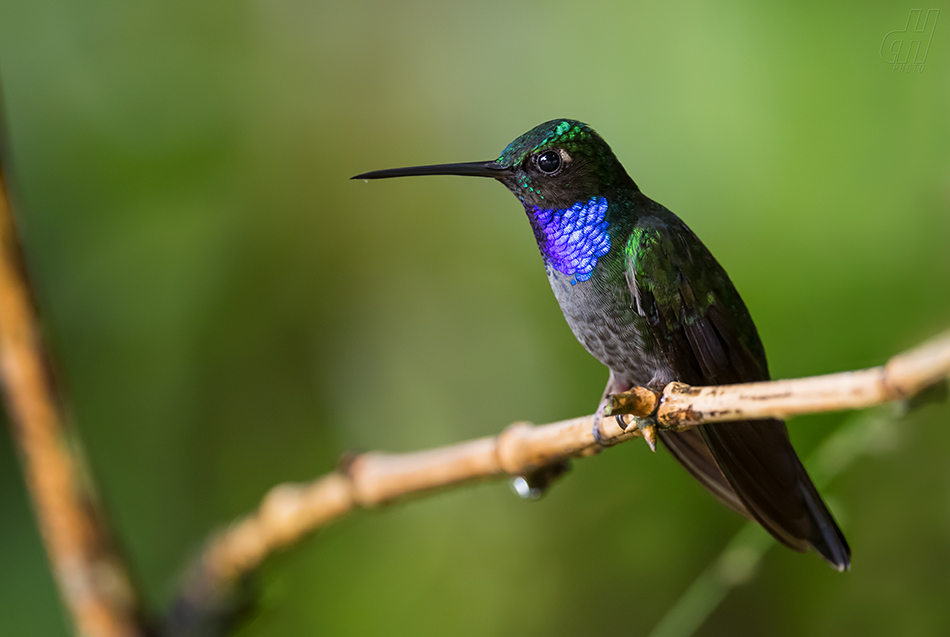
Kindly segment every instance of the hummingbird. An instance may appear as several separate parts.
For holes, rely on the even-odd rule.
[[[609,396],[640,386],[660,390],[673,380],[699,387],[770,380],[764,348],[749,312],[724,269],[690,228],[670,210],[643,194],[607,144],[590,126],[572,119],[555,119],[535,127],[511,142],[496,160],[399,168],[363,173],[352,178],[365,180],[408,176],[449,175],[488,177],[503,183],[522,203],[542,257],[547,277],[570,329],[586,350],[609,369],[608,382],[595,416],[594,435],[601,441],[600,424]],[[792,447],[784,421],[772,419],[699,425],[683,431],[650,430],[692,476],[728,507],[762,525],[778,542],[800,553],[812,548],[838,572],[850,569],[850,547]]]

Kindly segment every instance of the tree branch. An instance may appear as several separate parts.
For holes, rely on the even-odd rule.
[[[669,383],[656,402],[640,398],[647,388],[635,388],[624,394],[613,397],[607,413],[633,414],[642,417],[655,417],[659,425],[673,429],[706,423],[788,417],[811,413],[858,409],[913,396],[925,388],[946,377],[950,368],[950,331],[918,347],[893,357],[886,365],[863,370],[788,380],[751,383],[725,386],[693,387],[680,383]],[[631,401],[626,395],[636,394],[640,400]]]
[[[59,589],[77,633],[87,637],[116,637],[146,634],[139,601],[123,560],[113,545],[107,525],[98,505],[90,475],[86,474],[77,437],[69,432],[51,381],[35,308],[25,271],[2,166],[0,161],[0,373],[13,435],[18,446],[25,476],[43,539]]]
[[[593,436],[594,415],[535,427],[524,422],[511,425],[499,435],[408,454],[364,453],[351,458],[342,469],[305,484],[282,484],[271,489],[257,510],[214,536],[191,568],[169,616],[168,631],[171,635],[204,634],[229,611],[233,589],[271,554],[288,547],[353,510],[378,506],[396,500],[492,477],[521,475],[566,458],[596,454],[602,449]],[[608,414],[629,414],[654,420],[662,427],[680,429],[705,423],[742,419],[757,419],[861,408],[912,396],[950,375],[950,330],[919,347],[892,358],[886,365],[869,369],[800,379],[700,388],[672,382],[661,393],[641,386],[611,398]],[[624,431],[612,416],[601,421],[602,436],[610,443],[618,443],[642,435],[639,427],[629,426]]]

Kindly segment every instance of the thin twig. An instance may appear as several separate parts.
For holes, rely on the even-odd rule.
[[[421,452],[404,454],[364,453],[349,461],[346,468],[304,484],[283,484],[272,488],[256,511],[214,536],[188,574],[183,589],[172,609],[169,634],[187,634],[193,624],[211,621],[228,599],[233,587],[274,552],[286,548],[355,509],[371,507],[436,490],[500,476],[522,475],[564,458],[596,454],[601,448],[592,434],[593,416],[538,426],[522,423],[510,426],[499,435]],[[660,425],[678,429],[711,422],[741,419],[752,419],[860,408],[908,397],[950,375],[950,331],[893,359],[885,366],[859,371],[793,380],[701,388],[671,382],[661,393],[639,387],[613,399],[608,411],[656,419]],[[602,436],[614,444],[642,435],[636,426],[622,430],[613,417],[601,420]]]
[[[85,637],[121,637],[146,634],[139,601],[122,558],[116,550],[96,499],[91,479],[85,472],[79,445],[74,433],[68,430],[45,363],[47,358],[43,345],[31,292],[25,273],[11,206],[0,162],[0,372],[14,439],[18,445],[24,473],[45,545],[59,589],[77,633]]]
[[[950,332],[946,332],[924,344],[894,357],[884,366],[861,370],[799,379],[726,386],[695,388],[673,382],[665,388],[656,416],[660,424],[672,427],[717,422],[775,417],[784,418],[802,414],[863,408],[912,396],[947,375],[950,368]]]

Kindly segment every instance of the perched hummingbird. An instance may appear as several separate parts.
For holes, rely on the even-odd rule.
[[[419,175],[467,175],[493,178],[504,184],[522,203],[534,233],[551,286],[572,332],[588,351],[611,370],[594,429],[597,434],[607,397],[639,385],[660,389],[673,380],[699,386],[769,380],[765,352],[749,312],[723,268],[685,223],[663,206],[642,194],[605,141],[586,124],[566,118],[544,122],[511,142],[495,161],[409,167],[363,173],[353,179],[373,179]],[[803,553],[811,546],[839,572],[850,568],[850,548],[792,447],[783,421],[773,420],[700,425],[681,432],[659,430],[659,437],[672,454],[697,480],[727,506],[756,520],[783,545]]]

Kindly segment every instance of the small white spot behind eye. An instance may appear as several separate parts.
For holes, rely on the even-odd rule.
[[[570,162],[571,158],[569,154],[563,149],[559,147],[558,151],[561,157],[564,164],[566,164]]]

